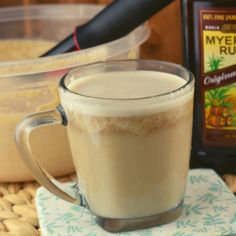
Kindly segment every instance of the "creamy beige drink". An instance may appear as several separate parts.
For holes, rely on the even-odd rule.
[[[78,95],[65,93],[62,97],[62,104],[66,111],[68,120],[68,134],[76,171],[78,175],[79,185],[92,211],[97,215],[109,218],[132,218],[149,216],[164,212],[179,205],[183,198],[187,175],[190,150],[192,122],[192,101],[193,91],[184,93],[180,96],[171,95],[163,100],[155,95],[163,94],[181,87],[187,82],[183,79],[169,73],[149,71],[128,71],[126,72],[110,72],[86,76],[70,81],[68,86],[70,90],[83,96],[77,99]],[[98,97],[96,104],[88,97]]]

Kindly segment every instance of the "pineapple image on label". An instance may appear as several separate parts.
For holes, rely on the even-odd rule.
[[[206,128],[211,129],[211,128],[218,129],[236,129],[236,83],[234,83],[227,86],[222,87],[205,91],[205,124]]]

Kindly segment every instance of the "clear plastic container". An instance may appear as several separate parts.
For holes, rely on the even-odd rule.
[[[0,173],[0,181],[22,181],[31,180],[32,177],[22,162],[15,144],[14,138],[15,128],[18,122],[26,115],[30,113],[53,108],[59,104],[57,89],[58,80],[69,70],[79,65],[90,63],[103,60],[120,59],[134,59],[139,57],[139,47],[148,37],[150,33],[149,27],[145,24],[136,29],[128,35],[120,39],[92,48],[51,57],[39,58],[28,60],[0,62]],[[57,42],[62,39],[73,31],[75,26],[87,21],[104,7],[97,5],[74,4],[68,5],[59,4],[57,5],[37,5],[25,7],[13,7],[0,9],[0,40],[7,39],[43,39]],[[39,157],[40,161],[53,176],[61,176],[73,172],[72,160],[65,130],[59,126],[47,126],[32,133],[30,140],[34,152]],[[53,135],[54,138],[44,138]]]

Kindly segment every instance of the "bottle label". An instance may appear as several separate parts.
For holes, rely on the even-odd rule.
[[[218,146],[235,146],[236,142],[236,8],[223,8],[219,9],[209,8],[208,9],[200,10],[200,18],[201,56],[200,65],[201,69],[200,78],[202,112],[203,116],[203,143]]]

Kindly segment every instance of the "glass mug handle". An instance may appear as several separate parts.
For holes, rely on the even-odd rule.
[[[16,129],[15,139],[19,152],[20,150],[21,157],[23,161],[37,181],[49,191],[55,195],[62,199],[80,205],[84,207],[83,198],[73,187],[69,187],[71,191],[66,191],[66,187],[59,182],[50,175],[43,167],[33,154],[29,141],[30,133],[35,129],[47,125],[57,125],[55,124],[67,125],[67,119],[64,110],[60,104],[55,110],[50,110],[31,114],[25,117],[18,125]],[[73,192],[74,197],[73,195],[67,192]]]

